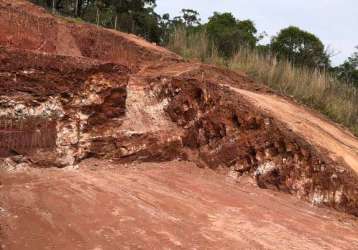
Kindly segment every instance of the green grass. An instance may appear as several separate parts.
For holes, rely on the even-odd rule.
[[[299,102],[317,110],[331,119],[336,122],[342,124],[351,130],[354,134],[358,136],[358,89],[352,85],[347,84],[339,81],[329,73],[302,67],[293,66],[290,62],[283,60],[277,61],[274,55],[259,53],[255,50],[243,48],[233,57],[225,60],[219,56],[216,49],[213,49],[205,32],[189,33],[183,28],[178,28],[172,34],[167,45],[169,49],[179,54],[188,59],[199,60],[205,63],[215,64],[221,67],[227,67],[235,71],[242,71],[255,80],[269,86],[272,89],[284,95],[293,97]]]

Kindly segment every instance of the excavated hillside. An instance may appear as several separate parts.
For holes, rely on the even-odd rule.
[[[103,249],[163,247],[182,248],[230,248],[229,239],[239,246],[261,248],[277,248],[276,236],[283,242],[282,248],[336,248],[355,249],[358,245],[358,224],[355,219],[328,209],[332,208],[358,217],[358,140],[350,133],[316,113],[275,94],[245,76],[211,66],[186,61],[175,54],[132,35],[58,18],[25,1],[0,0],[0,240],[4,242],[0,249],[42,249],[52,245],[56,248]],[[253,233],[263,226],[259,220],[270,221],[260,233],[262,240],[254,239]],[[309,240],[313,224],[318,225],[314,240]],[[282,214],[287,217],[287,221],[275,220]],[[294,195],[305,202],[293,199],[286,194]],[[311,208],[309,203],[326,208]],[[295,234],[293,243],[287,239]],[[188,241],[185,231],[192,235]],[[338,240],[331,241],[339,233]],[[92,217],[94,222],[85,222]]]

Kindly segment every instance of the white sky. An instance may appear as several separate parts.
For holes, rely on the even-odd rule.
[[[265,31],[269,37],[276,35],[279,30],[290,25],[294,25],[313,33],[321,39],[325,45],[329,47],[339,54],[332,58],[333,65],[341,64],[354,51],[354,47],[358,45],[358,0],[157,0],[157,7],[156,11],[160,14],[168,13],[173,17],[179,15],[181,9],[186,8],[197,10],[201,15],[202,20],[205,21],[211,16],[214,11],[223,12],[231,12],[239,19],[250,19],[254,21],[259,33]]]

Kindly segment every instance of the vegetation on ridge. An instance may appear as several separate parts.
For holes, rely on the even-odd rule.
[[[349,128],[358,136],[358,89],[352,85],[338,80],[333,74],[326,71],[304,66],[298,66],[293,64],[287,59],[279,59],[274,54],[268,53],[263,53],[259,50],[245,47],[240,48],[235,55],[227,59],[220,56],[212,45],[205,31],[192,33],[183,28],[178,28],[172,35],[167,47],[188,59],[199,59],[205,63],[209,63],[228,68],[235,71],[245,72],[253,79],[267,85],[271,88],[284,95],[292,97],[298,101],[315,109],[326,115],[336,122],[343,124]]]

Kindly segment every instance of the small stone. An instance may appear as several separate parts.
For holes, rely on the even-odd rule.
[[[269,118],[265,118],[264,121],[265,126],[268,127],[271,125],[271,120]]]
[[[236,163],[235,165],[231,166],[231,170],[234,171],[240,172],[241,171],[245,170],[245,166],[244,164]]]
[[[234,171],[230,170],[228,174],[229,177],[236,179],[239,177],[239,173],[236,171]]]
[[[265,158],[265,154],[263,152],[259,151],[256,153],[256,160],[259,162],[263,162]]]
[[[256,170],[254,174],[256,176],[266,175],[267,174],[278,168],[273,162],[267,162],[265,163],[264,163],[260,165],[259,166]]]
[[[287,152],[291,152],[295,151],[295,147],[296,148],[294,144],[292,143],[288,143],[286,146],[286,150]]]
[[[294,156],[294,160],[296,163],[301,161],[303,157],[300,153],[295,153]]]
[[[265,149],[265,154],[266,158],[270,158],[275,157],[278,153],[277,149],[273,147]]]
[[[304,159],[309,159],[311,154],[310,154],[309,150],[305,149],[306,148],[301,148],[301,154],[303,155]]]

